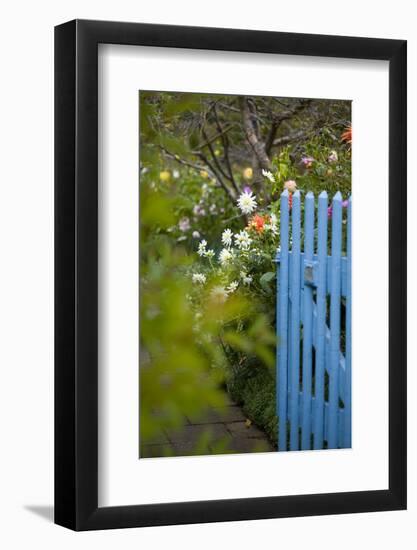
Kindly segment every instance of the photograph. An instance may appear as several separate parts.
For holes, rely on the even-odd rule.
[[[351,448],[351,336],[352,100],[346,99],[225,95],[171,91],[139,90],[139,335],[139,459],[151,458],[306,450]]]

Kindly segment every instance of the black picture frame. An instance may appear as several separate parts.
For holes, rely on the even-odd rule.
[[[406,509],[406,111],[406,41],[212,28],[204,28],[96,21],[76,20],[55,27],[55,523],[76,530],[86,530],[285,517],[395,510]],[[286,496],[112,507],[98,507],[98,313],[98,43],[184,48],[378,60],[389,61],[389,419],[389,489],[383,490]]]

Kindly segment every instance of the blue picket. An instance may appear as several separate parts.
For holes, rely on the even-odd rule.
[[[290,373],[289,375],[291,399],[290,404],[290,450],[298,450],[299,446],[299,433],[298,429],[299,411],[299,397],[300,357],[300,277],[301,255],[301,211],[300,192],[296,191],[293,196],[292,207],[292,249],[291,253],[292,269],[290,284],[291,316],[289,321],[291,326],[291,363],[289,363]]]
[[[302,386],[303,390],[302,401],[302,430],[301,449],[306,450],[311,448],[311,406],[312,390],[311,386],[312,380],[312,338],[313,316],[313,286],[304,283],[303,300],[303,348],[302,371]],[[313,269],[314,241],[314,194],[310,192],[306,195],[305,204],[304,245],[304,271]]]
[[[351,248],[352,216],[351,198],[349,197],[347,217],[347,280],[346,303],[346,342],[345,353],[346,357],[345,366],[345,378],[346,382],[345,386],[344,405],[344,437],[343,446],[347,448],[351,447],[351,307],[352,297],[351,293],[352,289],[351,256],[352,252]]]
[[[339,402],[339,370],[340,348],[340,309],[341,287],[341,257],[342,235],[342,197],[339,191],[334,197],[332,203],[332,242],[331,246],[332,258],[332,271],[330,295],[330,327],[331,335],[330,339],[329,392],[329,419],[328,448],[337,448],[338,444],[338,434],[339,424],[338,420]]]
[[[319,196],[318,203],[318,242],[317,249],[318,265],[316,297],[317,305],[316,342],[315,391],[314,426],[314,449],[321,449],[323,446],[324,430],[324,391],[326,330],[326,307],[327,285],[326,279],[327,275],[327,244],[328,222],[328,199],[327,194],[324,190]]]
[[[287,389],[288,383],[287,379],[288,337],[288,286],[289,266],[288,262],[289,250],[289,195],[287,189],[281,194],[280,207],[280,248],[277,255],[277,262],[279,266],[277,270],[278,275],[277,286],[278,301],[277,306],[277,331],[278,335],[277,374],[277,381],[278,395],[277,412],[279,421],[278,450],[283,451],[287,449]]]

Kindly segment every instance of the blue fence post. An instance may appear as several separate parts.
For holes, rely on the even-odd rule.
[[[332,200],[332,268],[330,286],[330,354],[329,377],[329,419],[328,442],[328,448],[338,448],[339,412],[339,373],[340,351],[340,319],[341,297],[341,256],[342,234],[342,196],[338,191]]]
[[[351,242],[352,220],[352,200],[350,196],[348,204],[347,221],[347,279],[346,302],[346,335],[345,358],[345,375],[346,379],[345,390],[345,399],[344,403],[345,407],[344,412],[344,448],[348,448],[351,447],[351,308],[352,298],[351,267],[352,257]]]
[[[312,370],[312,337],[313,315],[313,288],[304,280],[303,302],[304,306],[303,315],[303,350],[302,373],[302,430],[301,449],[306,450],[311,448],[311,432]],[[305,203],[304,242],[304,263],[303,276],[306,268],[312,269],[312,264],[314,252],[314,196],[312,192],[306,194]]]
[[[291,351],[290,380],[291,395],[290,406],[290,450],[298,450],[299,446],[299,394],[300,362],[300,286],[301,264],[301,211],[300,192],[296,191],[293,195],[292,208],[292,248],[291,252],[292,270],[290,284],[291,316]]]
[[[323,449],[324,427],[324,384],[325,362],[326,349],[325,345],[326,331],[326,307],[327,285],[327,247],[328,225],[328,198],[327,194],[324,190],[319,196],[318,203],[318,233],[317,254],[318,262],[317,283],[316,300],[317,306],[316,327],[315,382],[315,404],[313,417],[314,449]]]
[[[279,353],[277,357],[277,378],[278,398],[277,411],[279,428],[278,435],[278,451],[287,451],[287,401],[288,397],[287,390],[288,386],[287,373],[288,343],[288,287],[289,267],[288,263],[289,249],[289,195],[287,189],[281,194],[280,207],[280,241],[279,262],[278,285],[278,298],[277,317],[279,330],[278,337],[278,341]]]

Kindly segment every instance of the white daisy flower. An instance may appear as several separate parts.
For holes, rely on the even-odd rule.
[[[257,207],[256,198],[257,197],[252,194],[253,193],[248,191],[244,191],[240,196],[237,202],[237,204],[239,208],[242,212],[244,214],[249,214],[253,212]]]
[[[250,285],[253,279],[252,276],[248,276],[245,272],[241,271],[240,274],[240,276],[244,285]]]
[[[205,284],[206,282],[206,277],[204,274],[200,273],[194,273],[192,276],[192,282],[198,284]]]
[[[216,255],[215,254],[214,250],[210,249],[205,252],[205,256],[208,258],[212,258]]]
[[[227,300],[228,294],[227,290],[222,286],[216,286],[214,287],[213,287],[210,294],[212,299],[217,302],[219,303],[223,303]]]
[[[227,290],[228,293],[232,293],[235,292],[238,287],[238,282],[236,281],[234,281],[230,283],[226,290]]]
[[[230,248],[232,244],[233,233],[232,232],[230,229],[225,229],[222,234],[222,238],[221,238],[223,245]]]
[[[270,230],[275,236],[278,233],[277,218],[275,214],[271,214],[270,217],[270,223],[264,226],[266,230]]]
[[[207,241],[206,240],[202,240],[199,244],[198,248],[197,253],[199,256],[205,256],[206,252]]]
[[[220,253],[219,256],[219,260],[222,265],[224,265],[228,263],[233,257],[233,256],[232,252],[228,249],[227,248],[223,248]]]
[[[275,181],[274,177],[271,171],[262,169],[262,172],[263,176],[267,178],[270,182],[274,183]]]
[[[249,236],[248,232],[244,230],[243,230],[234,236],[236,245],[239,249],[243,250],[247,250],[251,244],[252,240]]]

